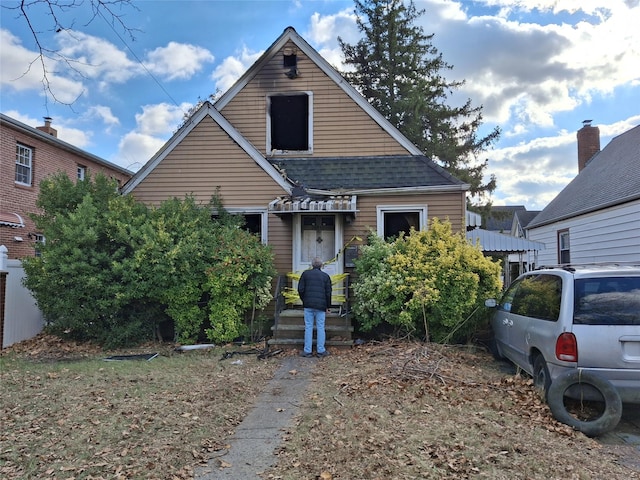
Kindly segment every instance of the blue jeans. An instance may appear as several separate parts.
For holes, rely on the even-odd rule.
[[[316,344],[317,353],[321,354],[325,352],[325,341],[326,337],[325,330],[325,310],[321,310],[309,308],[304,308],[305,333],[304,338],[304,353],[312,353],[313,328],[315,319],[317,334],[317,346]]]

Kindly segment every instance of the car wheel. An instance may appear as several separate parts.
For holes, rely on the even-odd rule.
[[[534,360],[533,375],[534,386],[541,391],[546,399],[551,382],[549,371],[545,360],[542,354],[537,354]]]
[[[489,351],[495,360],[504,360],[505,358],[502,354],[499,348],[496,340],[494,336],[492,336],[487,342],[487,346]]]
[[[578,369],[569,371],[558,377],[552,382],[548,390],[547,401],[553,415],[557,420],[568,425],[590,437],[599,436],[615,428],[619,422],[622,414],[622,402],[616,389],[609,381],[596,374]],[[602,397],[601,401],[573,400],[564,395],[568,389],[576,385],[587,385],[596,389]]]

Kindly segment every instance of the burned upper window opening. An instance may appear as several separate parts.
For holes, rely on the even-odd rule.
[[[284,53],[283,56],[283,66],[286,68],[296,67],[297,65],[297,55],[294,53]]]
[[[276,95],[270,97],[270,107],[269,111],[270,121],[270,151],[311,151],[310,132],[310,95],[303,93],[302,94],[286,95]]]

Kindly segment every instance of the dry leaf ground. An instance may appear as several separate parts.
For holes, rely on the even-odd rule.
[[[384,342],[337,353],[323,360],[302,360],[318,362],[298,418],[279,449],[277,466],[261,475],[266,479],[300,480],[329,479],[629,479],[640,478],[639,472],[620,465],[616,456],[597,442],[554,421],[529,380],[503,372],[487,353],[475,348]],[[2,352],[0,359],[1,400],[0,479],[192,479],[194,466],[224,452],[226,441],[279,366],[277,359],[258,360],[255,355],[223,355],[239,347],[177,353],[169,346],[149,345],[142,349],[117,354],[157,350],[160,355],[151,361],[104,362],[107,353],[91,346],[64,342],[44,336]]]
[[[280,451],[278,465],[262,478],[292,480],[323,478],[342,479],[454,479],[480,478],[501,479],[640,479],[640,473],[620,465],[616,456],[595,441],[555,421],[529,379],[506,374],[487,353],[474,348],[430,345],[384,343],[365,347],[326,359],[319,363],[299,421],[288,434]]]

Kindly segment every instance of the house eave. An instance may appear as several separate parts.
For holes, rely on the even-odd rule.
[[[585,209],[579,210],[560,216],[537,223],[531,223],[524,228],[524,230],[530,230],[546,226],[566,220],[613,207],[626,204],[640,199],[640,194],[621,199],[615,201]]]
[[[307,189],[306,191],[311,194],[324,195],[363,195],[367,196],[384,195],[403,195],[420,193],[421,194],[434,194],[445,193],[462,192],[467,191],[470,187],[469,183],[459,185],[430,186],[408,187],[386,188],[356,189],[341,189],[333,190]]]

